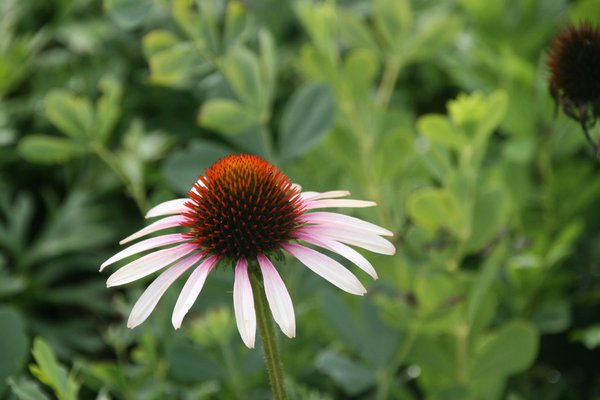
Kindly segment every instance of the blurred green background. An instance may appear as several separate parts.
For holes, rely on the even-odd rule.
[[[143,212],[161,201],[184,195],[202,170],[225,154],[247,152],[263,155],[307,190],[351,189],[354,198],[374,200],[379,206],[355,214],[393,230],[398,251],[394,257],[368,255],[381,278],[374,283],[358,270],[357,274],[370,291],[363,299],[340,292],[292,260],[277,265],[294,301],[298,327],[296,339],[280,338],[291,399],[600,399],[600,188],[599,167],[577,124],[555,112],[547,87],[546,51],[553,35],[569,23],[586,19],[600,24],[600,0],[398,0],[294,1],[260,0],[0,0],[0,396],[9,399],[265,399],[270,395],[261,349],[246,350],[234,327],[231,271],[213,273],[180,331],[173,331],[169,317],[182,282],[174,285],[145,324],[131,331],[124,324],[133,303],[149,281],[107,290],[99,265],[118,250],[118,240],[143,227]]]

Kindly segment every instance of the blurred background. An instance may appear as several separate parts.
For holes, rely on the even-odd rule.
[[[307,190],[351,189],[353,197],[377,201],[377,208],[356,211],[356,215],[395,231],[396,256],[368,256],[380,275],[377,282],[354,270],[370,291],[363,299],[342,293],[292,259],[277,265],[295,304],[298,338],[280,340],[291,399],[600,399],[600,189],[599,166],[578,125],[556,110],[548,89],[547,48],[553,36],[570,23],[585,19],[600,24],[600,0],[385,0],[307,1],[247,0],[0,0],[0,399],[265,399],[271,396],[260,347],[249,351],[240,340],[233,317],[231,270],[212,274],[180,331],[174,332],[169,319],[182,282],[175,283],[143,326],[126,329],[127,314],[149,280],[119,288],[105,288],[108,272],[98,273],[99,265],[118,250],[118,241],[144,226],[143,213],[159,202],[185,195],[202,170],[225,154],[247,152],[262,155]],[[590,132],[597,139],[600,126]]]

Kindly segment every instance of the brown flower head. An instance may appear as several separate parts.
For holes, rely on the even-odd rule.
[[[547,64],[551,71],[549,86],[550,91],[556,103],[567,115],[580,123],[588,136],[587,130],[593,126],[600,113],[600,29],[588,22],[584,22],[577,26],[570,26],[558,33],[552,41]]]

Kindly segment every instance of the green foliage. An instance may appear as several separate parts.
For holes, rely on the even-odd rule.
[[[123,323],[142,286],[131,285],[118,292],[105,290],[105,276],[97,273],[98,265],[116,250],[116,242],[138,228],[145,210],[158,202],[185,195],[206,167],[229,153],[251,152],[266,157],[306,190],[350,189],[353,198],[377,201],[378,207],[354,213],[393,231],[398,253],[392,257],[368,256],[380,277],[359,300],[333,290],[294,261],[276,263],[294,301],[298,330],[295,340],[281,339],[290,398],[419,399],[482,399],[595,398],[600,392],[593,349],[598,349],[598,240],[600,184],[595,163],[576,124],[554,114],[547,88],[546,48],[554,33],[569,21],[600,21],[598,0],[561,1],[463,0],[444,2],[405,0],[346,1],[86,0],[49,2],[6,0],[0,3],[0,327],[0,393],[6,380],[15,399],[73,398],[182,399],[268,398],[268,383],[260,350],[246,350],[236,334],[230,298],[232,277],[229,270],[212,273],[181,331],[173,332],[169,317],[181,286],[175,283],[147,322],[131,332]],[[26,370],[28,343],[33,343],[33,368]],[[349,266],[366,285],[365,275]]]

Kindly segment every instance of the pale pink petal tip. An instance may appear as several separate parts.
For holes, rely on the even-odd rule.
[[[124,244],[131,241],[149,234],[157,231],[165,229],[179,226],[185,221],[185,217],[181,215],[175,215],[177,216],[172,216],[161,219],[151,224],[120,241],[120,244]]]
[[[211,271],[218,260],[218,257],[214,256],[210,256],[199,265],[191,274],[185,284],[177,300],[172,316],[172,323],[175,329],[179,329],[185,316],[193,305],[202,289],[208,275]]]
[[[275,321],[285,335],[291,338],[295,337],[296,326],[295,323],[295,316],[292,302],[284,283],[276,269],[268,258],[261,254],[257,257],[261,269],[266,297]]]
[[[159,204],[148,211],[145,217],[150,218],[158,216],[175,214],[180,213],[186,210],[185,203],[190,200],[187,198],[181,198],[167,201]]]
[[[237,263],[235,268],[234,287],[233,293],[236,322],[240,335],[243,341],[248,348],[255,348],[256,319],[252,289],[248,274],[246,259],[240,259]]]

